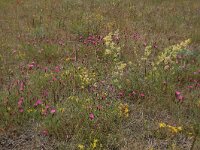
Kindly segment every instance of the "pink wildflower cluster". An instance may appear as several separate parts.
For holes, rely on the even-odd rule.
[[[181,102],[182,102],[184,98],[181,93],[182,92],[176,91],[175,94],[177,100]]]
[[[79,41],[83,43],[83,44],[90,45],[95,45],[93,46],[100,45],[102,42],[103,44],[103,36],[97,35],[90,35],[86,38],[85,38],[82,36],[79,37]]]
[[[35,107],[42,104],[42,102],[39,98],[34,105]]]
[[[35,67],[36,67],[36,63],[33,61],[32,63],[28,64],[28,69],[31,70]]]
[[[92,120],[95,118],[94,114],[92,113],[89,114],[89,119]]]
[[[135,97],[135,96],[143,98],[145,97],[145,94],[143,92],[139,92],[134,90],[133,91],[129,93],[129,97]]]
[[[24,98],[22,97],[18,100],[18,104],[19,112],[21,112],[21,114],[24,110],[22,107],[23,101],[24,103]]]

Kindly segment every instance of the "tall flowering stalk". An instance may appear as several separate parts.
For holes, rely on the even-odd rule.
[[[166,69],[167,64],[168,65],[171,67],[170,65],[173,65],[175,63],[175,59],[178,53],[182,51],[182,50],[187,48],[187,46],[191,43],[191,39],[188,39],[184,41],[179,44],[173,45],[165,49],[164,50],[157,58],[156,62],[152,64],[153,68],[154,71],[158,69],[157,68],[160,64],[164,63]]]
[[[113,63],[114,65],[112,71],[112,76],[114,84],[116,84],[118,87],[119,89],[121,86],[119,80],[123,75],[123,73],[127,65],[127,64],[120,59],[121,49],[121,47],[117,46],[117,44],[113,41],[113,37],[115,37],[119,38],[119,30],[118,30],[113,33],[112,32],[107,35],[108,36],[105,36],[103,40],[104,40],[106,47],[105,52],[104,54],[110,58],[111,58],[114,63]]]

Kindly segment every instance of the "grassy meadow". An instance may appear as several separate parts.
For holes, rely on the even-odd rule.
[[[16,150],[135,150],[200,150],[200,0],[194,0],[0,0],[0,150],[7,150],[11,149]]]

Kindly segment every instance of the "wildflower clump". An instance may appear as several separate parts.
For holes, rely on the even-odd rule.
[[[154,68],[153,69],[153,70],[157,70],[157,66],[158,66],[163,63],[164,63],[164,67],[167,68],[169,68],[166,66],[173,67],[169,65],[171,65],[175,63],[175,59],[178,53],[182,51],[182,50],[187,48],[187,46],[191,43],[191,39],[188,39],[184,41],[179,44],[173,45],[163,50],[165,51],[161,53],[158,57],[155,63],[154,65],[154,63],[152,64]]]
[[[97,144],[98,140],[96,139],[95,138],[92,144],[91,142],[91,149],[95,149],[97,146]]]
[[[120,103],[119,108],[120,112],[120,116],[128,117],[129,115],[129,108],[128,104],[124,104]]]
[[[148,45],[150,46],[146,46],[145,48],[144,57],[143,55],[142,60],[146,61],[150,55],[152,51],[152,46]]]
[[[113,40],[112,38],[114,37],[118,37],[119,35],[119,30],[115,31],[114,33],[110,32],[108,35],[103,38],[104,41],[106,46],[105,53],[105,55],[109,55],[109,56],[114,58],[112,59],[116,62],[120,60],[119,59],[121,48],[118,46],[117,45]]]
[[[112,32],[110,33],[106,36],[105,36],[103,40],[104,40],[106,46],[105,53],[106,56],[109,56],[109,61],[110,59],[113,63],[114,61],[112,68],[111,66],[112,70],[111,72],[113,84],[117,86],[119,88],[121,88],[121,85],[120,80],[122,79],[124,71],[127,65],[124,61],[121,60],[120,55],[121,51],[121,47],[119,46],[114,42],[113,38],[118,39],[119,39],[119,30],[118,30],[113,33]]]
[[[159,123],[159,128],[165,128],[169,130],[171,132],[176,134],[177,133],[181,131],[182,131],[182,127],[180,126],[177,127],[165,124],[166,123]]]
[[[121,61],[119,62],[117,62],[115,68],[113,72],[113,76],[122,76],[123,74],[124,69],[126,68],[127,64]]]
[[[78,147],[80,150],[84,150],[85,147],[83,146],[85,145],[79,144]]]
[[[81,88],[84,88],[88,86],[94,82],[95,80],[96,73],[95,75],[95,73],[90,71],[85,67],[78,67],[78,70],[77,75],[78,73],[77,77],[79,78],[80,82],[81,86],[80,84]]]

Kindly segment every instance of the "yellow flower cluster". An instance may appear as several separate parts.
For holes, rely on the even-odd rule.
[[[128,117],[129,115],[129,108],[128,104],[124,104],[120,103],[119,108],[120,112],[120,116],[123,116]]]
[[[167,128],[173,133],[177,133],[181,131],[182,131],[182,127],[181,126],[177,127],[165,124],[166,123],[159,123],[159,127],[162,128]]]
[[[114,57],[114,61],[117,61],[119,58],[120,53],[121,49],[121,48],[119,47],[113,42],[112,37],[114,36],[118,37],[119,35],[119,30],[115,31],[113,34],[112,32],[110,33],[106,36],[105,36],[103,40],[104,40],[106,46],[105,55],[110,55]]]
[[[123,61],[121,61],[117,63],[117,68],[119,71],[123,71],[127,65],[128,64],[121,62]]]
[[[91,143],[91,148],[94,149],[98,146],[97,145],[98,140],[96,139],[95,138],[92,144]]]
[[[66,108],[59,108],[58,110],[59,112],[64,113],[65,109]]]
[[[27,109],[28,114],[29,113],[34,112],[36,112],[36,110],[32,108],[31,108]]]
[[[85,146],[81,144],[79,144],[78,147],[80,150],[84,150]]]
[[[150,55],[152,51],[152,46],[146,46],[145,48],[144,57],[143,55],[142,60],[146,61]]]
[[[96,74],[94,72],[90,72],[86,67],[78,67],[79,72],[77,73],[79,74],[78,77],[80,78],[81,82],[81,88],[83,88],[89,85],[93,82],[95,81]]]
[[[184,49],[191,43],[191,39],[186,40],[184,41],[179,44],[171,46],[165,49],[163,53],[160,54],[162,55],[159,55],[157,60],[155,64],[156,66],[157,64],[157,66],[163,62],[164,62],[165,65],[169,65],[174,63],[175,61],[173,60],[176,56],[178,53],[179,52]],[[153,69],[156,70],[156,69],[157,68]]]
[[[52,72],[50,73],[46,73],[45,72],[44,77],[47,78],[53,77],[53,73]],[[42,76],[39,77],[42,78]]]
[[[118,30],[113,33],[112,32],[108,34],[108,35],[104,37],[104,41],[106,46],[105,55],[107,55],[111,56],[111,58],[115,63],[114,62],[114,67],[112,71],[113,83],[117,85],[120,89],[121,87],[119,80],[119,77],[120,79],[123,75],[124,69],[126,68],[127,64],[120,60],[120,54],[121,48],[114,43],[112,38],[113,36],[115,37],[119,37],[119,30]]]
[[[123,61],[118,61],[120,62],[117,62],[114,70],[112,74],[114,77],[122,76],[123,74],[124,69],[126,68],[127,64],[122,62]]]
[[[70,96],[66,99],[78,102],[80,100],[78,96]]]
[[[98,139],[94,139],[94,140],[91,144],[91,148],[88,149],[92,149],[92,150],[97,148],[97,144],[99,140]],[[85,148],[86,147],[82,144],[79,144],[78,147],[80,150],[84,150]]]

